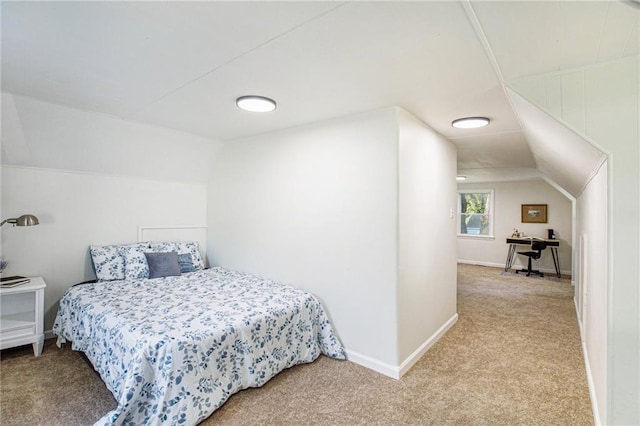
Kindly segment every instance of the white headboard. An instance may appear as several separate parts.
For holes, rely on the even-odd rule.
[[[169,242],[194,241],[198,243],[200,253],[205,263],[207,267],[206,246],[207,248],[207,226],[178,225],[162,226],[146,226],[138,225],[138,242]]]

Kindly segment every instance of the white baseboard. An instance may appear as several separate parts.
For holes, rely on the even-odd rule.
[[[574,305],[576,310],[577,318],[581,340],[581,343],[585,365],[591,405],[592,407],[592,412],[594,419],[594,424],[597,426],[602,426],[602,422],[597,403],[597,399],[593,377],[591,371],[584,333],[583,325],[580,320],[580,316],[577,299],[574,296]]]
[[[398,366],[391,365],[359,353],[348,349],[345,350],[348,360],[382,374],[395,379],[400,379],[427,351],[457,322],[458,314],[456,313],[421,345],[403,362]]]
[[[504,269],[505,265],[504,263],[500,263],[488,262],[472,260],[458,259],[457,261],[458,263],[476,265],[481,266],[494,267]]]
[[[396,379],[400,379],[399,371],[399,367],[391,365],[359,353],[348,349],[344,349],[347,355],[348,360],[362,366],[382,374],[389,377]]]
[[[458,259],[457,261],[458,263],[475,265],[482,266],[494,267],[504,269],[506,264],[502,263],[488,262],[472,260]],[[554,274],[556,273],[555,269],[547,268],[539,268],[540,271],[544,273],[549,273]],[[566,275],[571,275],[571,271],[567,270],[561,270],[561,274]],[[512,268],[519,267],[526,268],[526,266],[518,265],[513,264]]]
[[[399,376],[402,377],[431,347],[458,321],[458,314],[456,313],[446,322],[415,351],[400,365]]]

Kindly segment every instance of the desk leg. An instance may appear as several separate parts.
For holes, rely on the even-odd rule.
[[[559,265],[559,257],[557,253],[557,248],[555,247],[551,247],[550,246],[553,259],[557,277],[560,278],[561,278],[560,266]]]
[[[516,245],[514,244],[510,244],[506,261],[505,266],[505,272],[509,271],[509,270],[512,266],[516,249]]]

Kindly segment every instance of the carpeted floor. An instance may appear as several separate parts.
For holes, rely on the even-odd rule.
[[[313,363],[292,368],[278,375],[262,388],[245,390],[233,396],[203,424],[240,425],[293,424],[386,425],[416,424],[427,425],[592,425],[593,421],[571,285],[568,280],[554,281],[502,275],[500,269],[460,264],[458,272],[458,322],[400,381],[394,380],[352,363],[322,357]],[[98,376],[82,357],[68,348],[57,349],[51,340],[46,342],[42,357],[34,358],[30,346],[2,351],[0,393],[1,425],[88,425],[116,407],[115,401]]]

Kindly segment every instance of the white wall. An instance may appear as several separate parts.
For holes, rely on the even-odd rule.
[[[607,204],[607,168],[606,163],[594,177],[576,201],[576,227],[580,243],[578,253],[578,278],[576,282],[576,301],[582,333],[582,340],[585,350],[586,364],[591,387],[595,396],[591,399],[599,419],[606,419],[607,379],[607,353],[606,349],[607,333],[607,286],[602,284],[607,281],[607,269],[601,259],[605,259],[608,250],[607,233],[602,231],[607,228],[608,209]]]
[[[393,377],[399,377],[404,360],[455,315],[455,239],[448,215],[454,194],[455,152],[450,144],[398,108],[389,108],[227,143],[220,151],[209,188],[209,251],[212,264],[255,273],[283,281],[310,290],[322,301],[351,360]],[[441,228],[431,231],[443,238],[425,241],[425,226],[429,223]],[[399,252],[399,213],[403,224],[402,248]],[[403,152],[404,172],[399,171],[399,149]],[[406,236],[415,221],[416,237]],[[408,203],[405,208],[399,207],[399,196]],[[425,281],[426,267],[434,277]],[[399,258],[407,269],[398,271]],[[427,217],[416,217],[428,207]],[[411,154],[421,155],[415,162],[409,158]],[[444,247],[450,252],[433,254]],[[421,166],[437,168],[433,170],[420,170]],[[417,246],[421,243],[428,244],[427,248]],[[420,311],[419,300],[424,302]]]
[[[399,361],[411,363],[418,359],[411,356],[417,348],[427,348],[432,343],[431,339],[443,325],[450,326],[457,320],[456,292],[457,286],[456,267],[456,220],[450,213],[456,211],[456,151],[454,145],[413,116],[402,110],[398,110],[399,132],[399,242],[398,265],[398,309]]]
[[[609,165],[609,266],[608,330],[607,334],[608,390],[607,421],[611,424],[640,424],[640,219],[640,136],[638,126],[640,121],[638,79],[640,68],[637,58],[585,71],[584,101],[585,109],[586,134],[601,145],[610,154]]]
[[[397,129],[395,109],[391,108],[226,143],[219,153],[209,187],[208,253],[212,264],[262,275],[307,289],[319,297],[327,311],[342,342],[354,356],[368,357],[384,366],[397,366],[396,258],[397,248]]]
[[[458,258],[460,262],[500,267],[504,267],[508,248],[506,238],[512,234],[514,228],[529,235],[547,238],[547,229],[552,228],[561,242],[558,252],[561,270],[563,274],[572,274],[572,202],[560,192],[541,179],[518,182],[496,182],[488,183],[458,184],[458,189],[494,189],[494,239],[467,237],[458,237]],[[548,204],[548,223],[542,224],[521,222],[521,204]],[[535,261],[535,267],[546,272],[555,272],[552,256],[550,250],[544,250],[540,260]],[[517,255],[514,264],[514,268],[527,267],[527,259]]]
[[[6,225],[1,228],[1,254],[10,262],[7,274],[42,275],[47,283],[45,291],[45,330],[50,330],[57,311],[57,301],[70,285],[94,277],[88,253],[88,245],[134,242],[137,238],[137,225],[206,225],[206,182],[218,143],[184,133],[138,124],[99,114],[76,110],[27,98],[2,94],[2,218],[15,217],[25,213],[35,214],[40,220],[40,226],[19,228]]]

